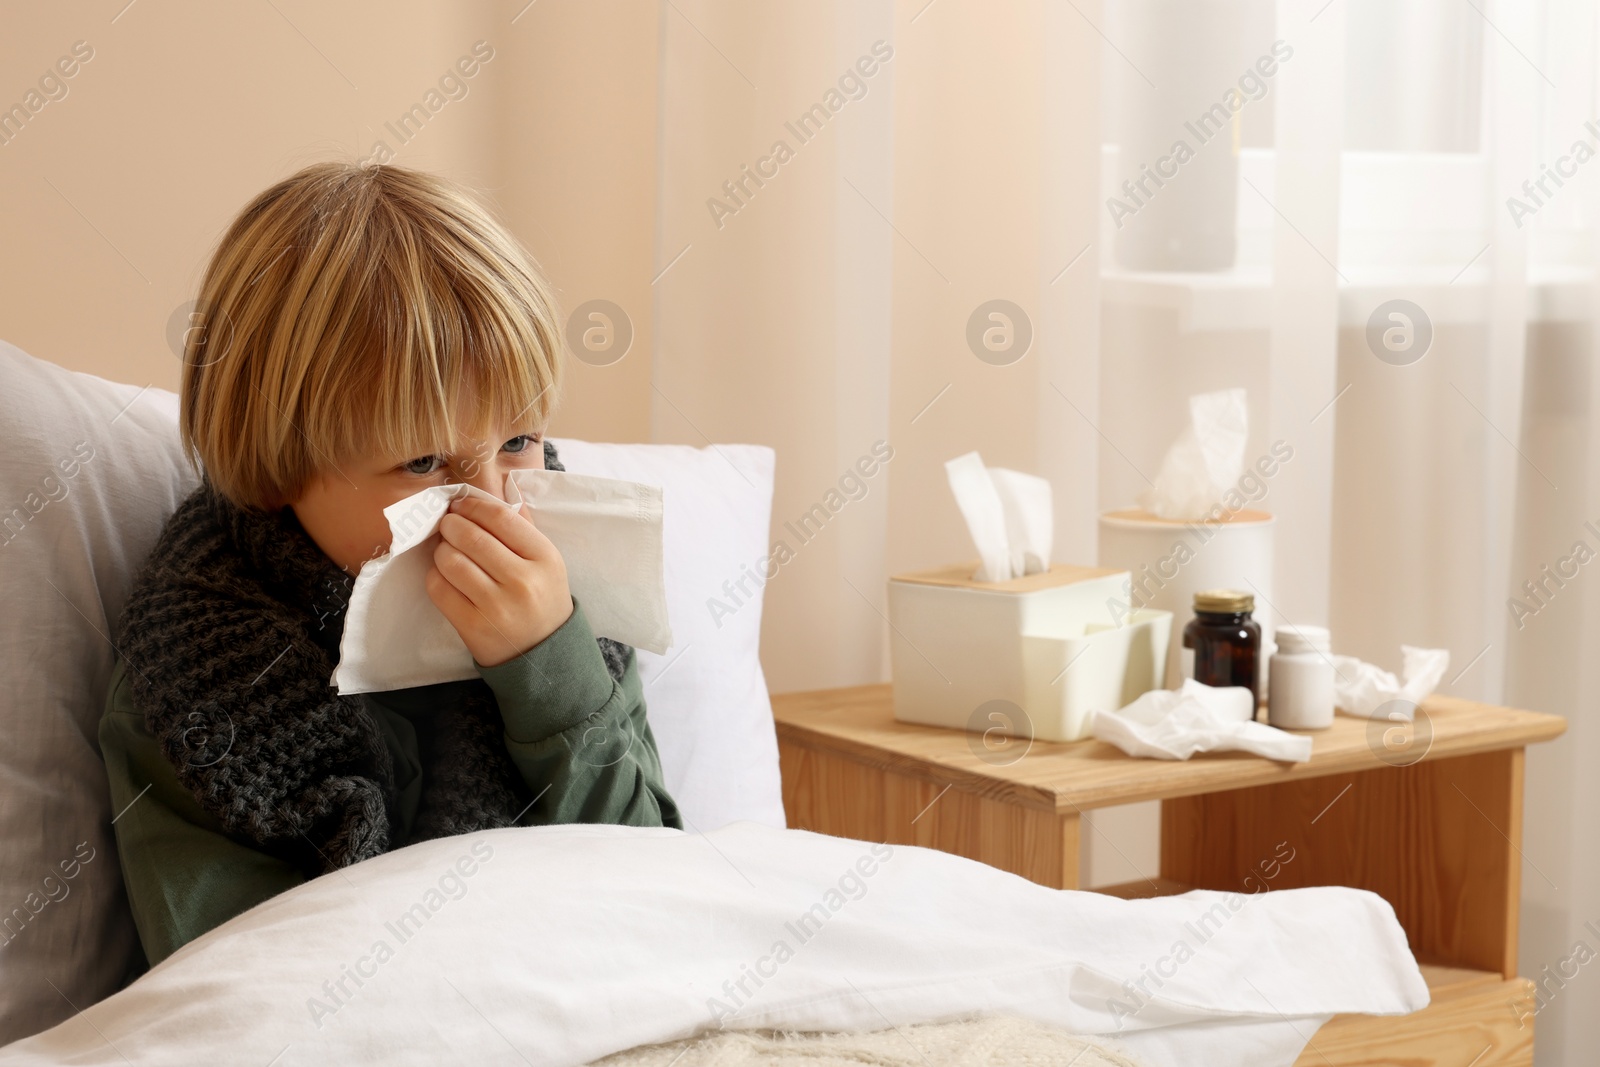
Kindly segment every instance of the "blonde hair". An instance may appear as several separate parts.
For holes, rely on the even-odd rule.
[[[555,300],[535,260],[485,208],[460,188],[436,176],[396,166],[327,162],[307,167],[257,196],[231,224],[208,265],[184,346],[180,421],[184,452],[222,494],[242,507],[273,510],[295,500],[314,476],[351,457],[378,454],[413,458],[449,450],[492,425],[522,425],[541,435],[554,411],[564,362]],[[456,425],[455,412],[470,411],[471,425]]]

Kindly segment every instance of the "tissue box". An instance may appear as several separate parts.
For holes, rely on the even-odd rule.
[[[1071,742],[1088,736],[1091,709],[1115,710],[1164,683],[1173,614],[1149,608],[1126,614],[1128,571],[1056,564],[1047,571],[995,583],[972,580],[977,561],[890,577],[888,591],[894,714],[901,721],[982,731],[998,725],[978,709],[997,698],[1017,704],[1025,713],[1035,739]]]

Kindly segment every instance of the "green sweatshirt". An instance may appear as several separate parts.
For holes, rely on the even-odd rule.
[[[504,742],[513,762],[537,798],[516,824],[602,823],[683,828],[678,809],[666,790],[633,652],[621,683],[612,677],[576,597],[572,616],[537,646],[504,664],[477,669],[491,688],[505,725]],[[120,658],[114,668],[98,738],[109,776],[114,828],[127,893],[148,967],[160,962],[183,944],[305,879],[298,868],[228,834],[188,791],[135,707]],[[413,718],[424,711],[464,699],[468,680],[363,695],[393,754],[401,822],[391,848],[408,844],[422,788],[421,762]]]

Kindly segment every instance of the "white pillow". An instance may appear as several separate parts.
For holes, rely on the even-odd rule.
[[[0,1044],[42,1030],[118,989],[138,947],[115,852],[107,778],[96,740],[118,633],[115,628],[137,567],[149,553],[167,517],[198,482],[181,457],[177,428],[178,397],[169,391],[119,384],[42,362],[0,341],[0,442],[6,459],[0,466],[0,689],[0,856]]]
[[[108,786],[97,740],[121,612],[132,580],[170,515],[198,483],[179,449],[177,394],[117,383],[43,362],[0,340],[0,438],[7,460],[0,468],[0,675],[0,853],[8,861],[0,867],[0,1044],[46,1028],[117,989],[136,954],[137,940],[117,867]],[[739,562],[764,555],[771,507],[774,459],[771,448],[736,444],[701,451],[686,446],[597,444],[558,438],[555,446],[568,470],[663,485],[666,583],[676,645],[663,657],[637,652],[648,710],[668,786],[692,827],[705,832],[741,818],[784,827],[775,732],[758,654],[761,590],[717,627],[704,603],[740,576]]]
[[[664,559],[668,615],[674,643],[663,656],[636,648],[648,716],[660,753],[667,787],[684,814],[686,830],[708,832],[738,819],[785,827],[775,727],[758,649],[764,589],[755,568],[768,551],[776,453],[768,446],[729,444],[698,448],[682,445],[597,443],[551,436],[561,464],[570,472],[662,486]]]

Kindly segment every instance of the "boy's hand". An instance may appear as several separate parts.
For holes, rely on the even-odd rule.
[[[563,559],[553,543],[534,524],[525,503],[520,508],[465,495],[453,500],[439,527],[441,538],[425,580],[430,598],[456,630],[480,667],[503,664],[542,642],[571,616],[574,609]]]

